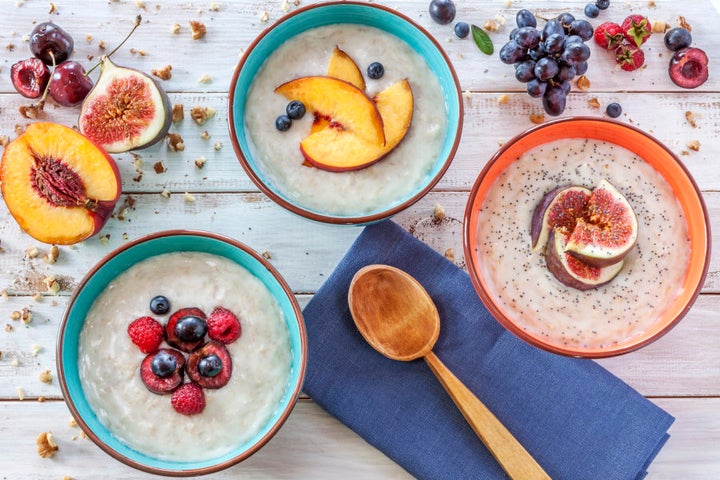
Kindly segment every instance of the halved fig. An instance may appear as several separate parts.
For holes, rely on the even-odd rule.
[[[165,137],[171,125],[171,105],[167,95],[159,84],[147,74],[131,68],[116,66],[108,57],[103,57],[100,62],[100,75],[95,85],[83,102],[78,123],[81,132],[104,148],[108,153],[119,153],[143,148],[153,145]]]
[[[553,229],[549,235],[546,252],[546,261],[548,270],[554,275],[557,280],[566,286],[580,290],[587,290],[596,288],[609,282],[619,273],[623,266],[623,260],[605,267],[594,267],[579,260],[565,251],[567,238],[564,234],[557,229]]]
[[[575,227],[567,240],[566,251],[586,264],[598,267],[605,267],[616,263],[623,259],[636,243],[638,231],[638,221],[635,213],[626,198],[611,184],[603,179],[593,191],[587,203],[584,216],[578,219]]]
[[[536,207],[531,222],[531,245],[534,250],[542,250],[548,241],[549,233],[554,229],[559,228],[568,235],[575,227],[578,218],[582,216],[592,192],[585,187],[573,185],[564,185],[555,188],[547,193]]]

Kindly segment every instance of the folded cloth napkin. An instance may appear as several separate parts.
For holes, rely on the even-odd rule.
[[[308,333],[308,362],[304,391],[322,407],[417,478],[450,480],[506,478],[505,474],[467,423],[423,360],[404,362],[387,359],[368,345],[356,329],[348,307],[347,294],[351,279],[362,266],[376,263],[392,265],[411,274],[425,287],[437,306],[441,319],[440,335],[433,352],[477,395],[555,480],[630,480],[643,478],[650,462],[668,438],[667,430],[674,419],[593,361],[559,356],[534,348],[503,329],[483,307],[466,273],[389,220],[365,228],[341,262],[303,311]]]

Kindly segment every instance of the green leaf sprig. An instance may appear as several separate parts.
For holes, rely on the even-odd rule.
[[[473,24],[471,27],[472,36],[475,43],[478,47],[480,51],[488,55],[493,55],[494,49],[492,41],[488,35],[484,30],[477,26]]]

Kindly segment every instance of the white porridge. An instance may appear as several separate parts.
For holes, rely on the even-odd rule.
[[[437,79],[424,60],[403,41],[379,29],[358,25],[343,24],[316,28],[297,35],[280,46],[268,59],[258,73],[249,91],[245,111],[245,123],[255,156],[262,171],[283,194],[305,208],[328,214],[345,215],[363,215],[384,206],[397,204],[416,187],[429,172],[442,148],[446,132],[447,117],[443,91]],[[414,100],[414,109],[411,127],[400,144],[379,162],[357,171],[333,172],[306,166],[298,144],[309,134],[313,120],[312,113],[294,121],[289,131],[281,132],[275,128],[275,119],[284,111],[289,100],[273,91],[276,87],[297,77],[325,75],[331,54],[335,46],[346,52],[355,62],[364,75],[370,97],[396,82],[406,78],[410,84]],[[372,62],[381,62],[385,68],[385,74],[378,80],[369,79],[365,71]]]
[[[183,461],[205,460],[225,454],[254,436],[274,413],[288,385],[291,360],[289,336],[282,311],[265,285],[244,268],[225,258],[205,253],[181,252],[155,256],[136,264],[112,281],[95,301],[86,318],[79,342],[79,373],[86,398],[99,420],[119,439],[131,447],[156,458]],[[209,314],[218,305],[233,311],[241,322],[241,337],[225,346],[232,357],[233,370],[229,382],[220,389],[204,389],[206,405],[201,414],[189,416],[178,414],[171,405],[170,396],[151,393],[140,378],[140,365],[145,356],[131,340],[127,332],[128,325],[137,318],[150,315],[163,325],[174,311],[186,307],[196,307]],[[172,306],[166,315],[152,314],[148,303],[156,295],[164,295]],[[160,348],[169,348],[164,341]]]
[[[510,314],[518,319],[528,332],[555,345],[588,348],[607,347],[641,334],[652,326],[679,294],[689,263],[689,243],[687,225],[681,208],[668,184],[651,165],[624,148],[608,143],[578,139],[565,139],[539,146],[522,155],[491,185],[478,219],[478,252],[482,260],[483,274],[493,294]],[[547,270],[544,249],[531,249],[530,226],[534,209],[546,193],[559,185],[569,184],[582,185],[592,190],[603,177],[613,184],[629,201],[637,215],[639,224],[637,244],[625,258],[625,263],[618,276],[609,283],[596,289],[582,291],[564,286]]]

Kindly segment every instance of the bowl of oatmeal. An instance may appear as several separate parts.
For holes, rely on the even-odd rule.
[[[472,282],[486,307],[504,327],[531,344],[558,354],[581,357],[605,357],[629,352],[648,344],[665,334],[683,318],[698,296],[706,278],[710,255],[710,235],[707,209],[695,181],[675,154],[653,137],[633,126],[605,119],[579,117],[556,120],[531,129],[510,140],[493,156],[476,179],[467,203],[464,221],[464,249]],[[533,247],[533,224],[537,222],[536,208],[543,212],[549,195],[570,187],[590,193],[605,181],[612,184],[627,201],[636,218],[636,238],[612,275],[593,286],[574,284],[551,268],[550,258],[582,259],[567,244],[551,242]],[[563,236],[573,234],[579,218],[588,219],[587,200],[582,200],[571,227],[554,226]],[[586,266],[583,258],[583,272],[597,274],[608,267]]]
[[[452,64],[440,45],[427,31],[403,14],[382,5],[344,1],[311,5],[291,12],[260,34],[246,50],[234,73],[229,93],[229,127],[234,149],[245,171],[258,188],[283,208],[312,220],[334,224],[368,224],[390,217],[420,199],[440,180],[452,161],[460,140],[463,116],[463,104],[459,83]],[[295,101],[302,103],[301,111],[289,105]]]
[[[119,248],[100,261],[82,280],[70,300],[59,331],[57,360],[60,382],[65,401],[79,426],[99,447],[119,461],[143,471],[161,475],[188,476],[211,473],[232,466],[256,452],[279,430],[293,409],[301,389],[306,365],[306,336],[301,311],[295,297],[282,277],[264,258],[237,241],[211,233],[175,230],[148,235]]]

